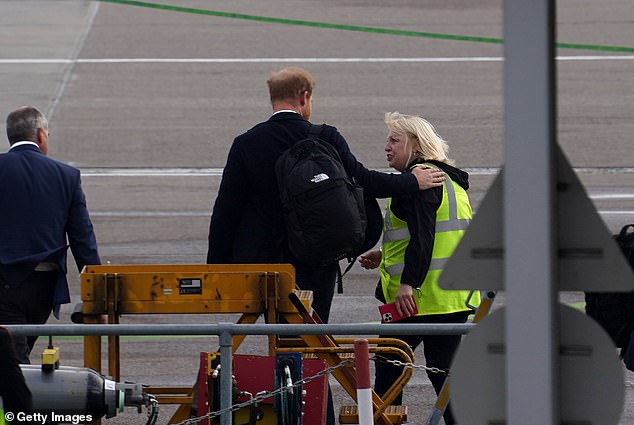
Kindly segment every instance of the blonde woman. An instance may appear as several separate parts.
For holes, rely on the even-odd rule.
[[[385,122],[389,130],[385,147],[386,157],[389,167],[406,174],[418,166],[443,170],[446,177],[442,186],[425,191],[389,199],[384,218],[382,249],[368,252],[360,257],[360,264],[366,268],[379,268],[381,279],[377,288],[377,298],[385,303],[394,302],[398,314],[406,317],[398,323],[465,323],[471,311],[466,304],[469,291],[447,291],[438,287],[438,279],[446,261],[453,252],[472,216],[472,211],[466,191],[468,187],[468,173],[454,167],[454,162],[447,157],[448,146],[428,121],[418,116],[411,116],[394,112],[385,114]],[[405,335],[396,337],[406,342],[414,349],[423,343],[426,366],[448,370],[461,338],[459,335]],[[401,373],[402,368],[386,362],[376,362],[375,391],[382,397]],[[437,394],[440,390],[446,377],[443,373],[427,373]],[[456,423],[449,407],[444,414],[445,424],[450,425]],[[474,293],[471,304],[477,304],[480,296]],[[401,404],[401,393],[392,404]]]

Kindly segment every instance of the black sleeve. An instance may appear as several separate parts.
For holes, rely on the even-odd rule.
[[[5,412],[23,412],[28,413],[32,412],[32,395],[26,383],[20,367],[17,360],[11,334],[5,328],[0,328],[0,378],[0,396],[3,402]]]
[[[392,199],[392,209],[397,216],[407,222],[411,237],[405,252],[404,270],[401,277],[401,284],[406,284],[416,288],[420,287],[428,273],[431,261],[435,235],[436,212],[442,200],[442,187],[438,187],[424,191],[420,191],[413,195]]]
[[[243,210],[246,203],[247,183],[246,175],[236,142],[234,141],[227,158],[216,200],[213,209],[209,227],[207,264],[224,264],[232,262],[233,242],[236,230],[240,223],[241,216],[239,212]]]
[[[326,140],[332,143],[337,150],[348,175],[355,178],[364,189],[366,196],[373,198],[386,198],[419,192],[418,183],[415,176],[410,173],[399,174],[385,173],[367,169],[364,165],[357,160],[350,150],[349,145],[340,133],[333,127],[329,126],[325,126],[321,136]]]

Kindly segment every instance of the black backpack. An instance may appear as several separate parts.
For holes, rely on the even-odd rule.
[[[634,327],[634,291],[630,292],[585,292],[586,309],[586,313],[597,321],[611,337],[617,347],[622,348],[627,347]],[[634,224],[630,224],[624,226],[618,235],[614,237],[632,268],[634,269]]]
[[[278,158],[275,169],[283,210],[288,250],[298,261],[310,265],[318,265],[356,256],[363,245],[367,221],[362,188],[345,171],[338,153],[332,145],[320,139],[323,126],[311,125],[307,138],[297,141]]]

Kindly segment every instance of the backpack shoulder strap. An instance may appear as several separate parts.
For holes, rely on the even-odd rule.
[[[632,233],[634,233],[634,224],[628,224],[624,226],[623,226],[619,234],[620,239],[621,238],[625,238],[628,233],[632,228]]]
[[[324,126],[323,124],[319,125],[316,125],[311,123],[308,132],[308,136],[311,137],[315,137],[320,138],[322,131],[323,133]]]
[[[318,139],[319,145],[326,149],[330,156],[334,158],[338,163],[342,164],[341,156],[334,145],[330,137],[323,137],[323,133],[327,126],[326,124],[322,124],[316,125],[311,123],[308,132],[308,138],[314,138]]]

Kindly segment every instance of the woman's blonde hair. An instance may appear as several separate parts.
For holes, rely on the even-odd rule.
[[[407,143],[411,142],[413,145],[413,157],[423,160],[423,161],[434,160],[445,163],[449,165],[454,165],[455,161],[446,157],[449,151],[449,147],[446,141],[440,137],[432,125],[422,117],[402,114],[398,112],[389,112],[385,114],[385,123],[389,129],[394,132],[406,135]]]

